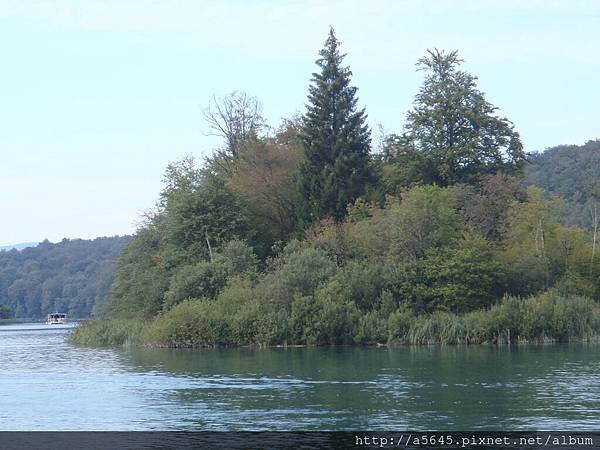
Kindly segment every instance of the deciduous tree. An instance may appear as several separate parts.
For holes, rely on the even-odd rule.
[[[220,169],[229,174],[231,173],[231,165],[242,153],[244,143],[257,137],[261,129],[266,125],[262,115],[262,106],[258,99],[240,91],[234,91],[228,95],[220,98],[213,96],[204,112],[204,117],[209,129],[209,134],[223,138],[224,144],[212,157],[213,162],[218,165]]]
[[[426,77],[415,99],[413,108],[407,115],[406,131],[401,141],[397,143],[398,151],[413,153],[420,166],[424,182],[446,186],[459,182],[476,183],[481,176],[503,171],[507,173],[518,173],[523,167],[526,157],[518,134],[509,120],[497,115],[497,108],[488,102],[476,85],[477,78],[458,68],[461,62],[456,51],[448,53],[436,50],[428,50],[427,55],[417,62],[418,69],[426,72]]]
[[[276,241],[287,241],[296,230],[299,222],[298,213],[300,198],[297,181],[298,169],[302,156],[302,143],[299,136],[298,124],[294,121],[288,121],[274,137],[266,139],[259,139],[246,146],[245,150],[235,163],[235,169],[227,185],[242,198],[244,211],[257,232],[257,238],[264,253],[268,253]]]

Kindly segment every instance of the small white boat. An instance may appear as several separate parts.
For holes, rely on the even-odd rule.
[[[54,313],[52,314],[48,314],[48,317],[46,323],[47,324],[51,325],[56,324],[66,324],[67,322],[67,314],[63,313]]]

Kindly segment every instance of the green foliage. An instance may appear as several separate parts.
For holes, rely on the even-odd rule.
[[[231,343],[230,327],[222,310],[222,304],[217,305],[204,300],[190,300],[179,304],[152,322],[144,331],[144,341],[156,345],[172,347],[199,347],[204,346],[227,345]]]
[[[163,179],[163,188],[160,194],[159,201],[159,211],[167,208],[170,203],[176,201],[177,197],[183,194],[191,192],[197,189],[202,182],[203,176],[202,171],[198,169],[195,159],[189,155],[184,157],[180,160],[167,165]]]
[[[375,309],[381,293],[385,286],[385,281],[380,267],[370,264],[365,261],[358,261],[354,260],[348,262],[345,266],[339,269],[329,284],[335,283],[336,289],[341,297],[351,301],[359,309],[363,311],[369,311]]]
[[[253,295],[253,288],[245,281],[239,280],[223,290],[215,300],[186,300],[157,317],[144,329],[143,340],[150,345],[172,347],[202,347],[244,345],[261,345],[265,346],[284,342],[288,337],[287,314],[267,303],[258,301]]]
[[[451,191],[434,186],[424,186],[414,188],[403,195],[400,203],[393,203],[388,207],[387,222],[390,232],[390,250],[393,254],[402,259],[415,260],[422,258],[427,250],[434,247],[438,248],[451,244],[453,240],[459,237],[460,218],[456,210],[456,199]]]
[[[409,334],[415,320],[415,316],[411,310],[405,307],[391,313],[388,318],[389,342],[404,343],[409,342]]]
[[[360,316],[354,335],[354,339],[355,343],[366,345],[373,344],[383,344],[387,342],[389,336],[388,325],[388,318],[384,315],[376,311],[372,311]]]
[[[405,189],[410,188],[425,183],[427,177],[431,177],[432,168],[427,167],[431,164],[426,153],[418,151],[414,148],[408,145],[405,137],[394,135],[390,135],[385,141],[383,151],[382,182],[386,194],[399,195]]]
[[[186,299],[197,298],[203,298],[212,299],[226,284],[228,275],[223,265],[203,261],[193,265],[187,265],[178,267],[171,278],[169,288],[165,294],[164,308],[167,310]]]
[[[0,319],[10,319],[14,317],[14,312],[12,308],[6,305],[0,305]]]
[[[314,345],[348,344],[353,342],[356,328],[360,317],[360,313],[353,304],[342,297],[336,292],[326,289],[322,289],[314,296],[296,297],[292,305],[292,311],[290,317],[290,331],[292,342]]]
[[[409,330],[406,338],[408,342],[414,345],[449,344],[457,344],[464,343],[466,332],[462,318],[447,312],[437,311],[430,315],[423,315],[416,317]]]
[[[266,346],[285,342],[288,336],[288,315],[287,311],[262,300],[252,282],[248,279],[236,278],[220,294],[216,301],[216,308],[223,312],[229,321],[231,345],[251,345]]]
[[[427,255],[423,261],[425,284],[423,288],[428,298],[426,302],[430,308],[449,310],[458,313],[488,306],[501,294],[502,267],[495,255],[495,249],[491,243],[481,236],[475,233],[467,233],[451,246],[432,249]]]
[[[259,305],[251,301],[237,305],[231,305],[224,301],[211,302],[204,300],[188,300],[177,305],[167,312],[159,316],[144,329],[143,337],[145,342],[150,345],[169,347],[204,347],[242,345],[268,345],[278,341],[279,335],[277,328],[280,320],[272,320],[271,313],[264,314]]]
[[[111,315],[121,317],[131,317],[135,316],[152,317],[162,309],[164,291],[168,290],[170,273],[165,269],[164,257],[161,253],[161,234],[157,225],[151,223],[147,227],[140,229],[135,237],[125,248],[117,263],[117,274],[110,293],[107,308]]]
[[[219,292],[226,286],[229,277],[236,275],[243,275],[256,270],[257,260],[251,248],[241,241],[230,241],[215,256],[212,262],[202,261],[193,265],[178,266],[170,280],[169,288],[165,294],[164,310],[167,310],[183,300],[197,298],[214,299]]]
[[[131,345],[140,344],[164,347],[211,347],[215,346],[297,344],[322,345],[359,343],[364,344],[380,343],[420,345],[443,344],[501,344],[535,342],[565,342],[600,338],[600,305],[586,297],[564,297],[555,291],[526,299],[507,297],[489,309],[481,309],[461,316],[440,310],[432,314],[416,315],[409,309],[402,307],[387,315],[374,311],[362,315],[350,302],[323,292],[315,296],[296,297],[293,302],[291,316],[248,296],[243,284],[225,290],[216,301],[187,300],[149,322],[117,319],[104,321],[91,321],[80,325],[70,334],[70,341],[78,345]]]
[[[118,274],[113,285],[108,306],[109,311],[120,316],[130,316],[153,317],[165,307],[169,307],[187,298],[204,296],[213,297],[225,284],[229,275],[242,272],[256,266],[256,258],[251,249],[237,239],[250,236],[246,220],[241,211],[241,203],[234,193],[227,187],[224,179],[206,170],[197,169],[192,158],[185,159],[168,167],[163,189],[156,212],[150,215],[146,223],[123,253],[118,263]]]
[[[355,329],[358,323],[360,317],[360,313],[352,303],[339,296],[329,294],[322,291],[316,298],[318,313],[312,325],[310,326],[311,332],[307,334],[307,343],[319,345],[344,344],[351,344],[354,340]]]
[[[209,244],[216,247],[224,244],[230,240],[247,238],[249,234],[247,220],[241,213],[241,204],[239,200],[231,190],[227,188],[225,179],[204,172],[202,180],[199,185],[191,190],[183,190],[175,195],[171,196],[165,206],[163,219],[161,225],[169,258],[168,263],[174,265],[183,262],[187,263],[209,258]]]
[[[390,198],[383,209],[360,201],[350,209],[349,219],[341,223],[325,222],[311,230],[307,241],[292,240],[270,259],[262,272],[251,248],[241,241],[233,241],[213,250],[213,260],[202,260],[194,264],[182,264],[169,271],[163,269],[160,241],[149,226],[128,248],[120,264],[137,252],[144,255],[149,269],[159,271],[151,281],[137,275],[116,280],[114,291],[123,282],[147,280],[140,288],[141,310],[156,303],[151,324],[147,326],[143,339],[153,345],[187,346],[303,344],[314,345],[395,342],[416,344],[484,342],[502,342],[518,340],[569,339],[583,335],[592,336],[595,324],[564,334],[574,326],[557,318],[553,305],[559,305],[562,311],[572,311],[561,303],[577,294],[597,295],[596,268],[589,274],[590,241],[583,230],[565,227],[555,222],[561,203],[544,197],[539,190],[530,189],[522,199],[517,188],[503,186],[511,180],[503,178],[496,189],[481,187],[480,191],[455,187],[418,186],[404,193],[401,199]],[[473,215],[468,213],[463,200],[472,194],[499,199],[491,208],[505,225],[493,236],[500,241],[486,239],[473,223]],[[556,300],[508,298],[499,302],[506,290],[522,296],[536,292],[554,285],[561,299]],[[162,279],[170,284],[157,290],[163,297],[153,297],[142,289]],[[547,321],[560,324],[561,330],[544,328]]]
[[[341,65],[344,56],[339,52],[339,43],[332,28],[324,46],[320,53],[320,58],[315,62],[321,71],[313,74],[312,84],[309,89],[309,102],[304,120],[303,132],[305,151],[305,157],[300,169],[300,190],[303,198],[302,213],[304,221],[309,224],[325,216],[331,216],[338,221],[345,216],[347,206],[366,192],[366,186],[374,181],[369,155],[370,141],[370,132],[366,123],[366,115],[364,110],[357,110],[356,88],[350,85],[351,70]]]
[[[553,292],[549,292],[542,295],[525,300],[511,297],[504,299],[502,303],[489,310],[487,320],[487,333],[482,333],[480,324],[479,338],[491,342],[546,341],[567,341],[575,339],[588,339],[599,335],[600,311],[597,304],[589,299],[580,297],[564,298]],[[464,318],[468,326],[471,316],[468,315]],[[482,317],[475,317],[481,323]]]
[[[252,248],[243,241],[237,240],[233,240],[226,243],[219,249],[214,258],[214,263],[223,265],[229,274],[241,274],[250,273],[256,271],[258,267],[258,260]]]
[[[297,243],[293,241],[284,250],[282,254],[273,262],[271,271],[264,276],[256,289],[264,301],[271,302],[279,305],[290,306],[293,298],[297,296],[313,295],[315,291],[320,285],[328,280],[335,274],[336,268],[335,262],[322,250],[310,248],[296,249]]]
[[[350,208],[351,213],[354,217],[346,222],[339,223],[335,223],[330,220],[322,221],[317,226],[313,226],[307,233],[308,237],[307,242],[312,246],[320,249],[326,252],[335,260],[337,265],[343,265],[347,260],[355,258],[365,258],[377,244],[377,237],[367,232],[373,229],[371,220],[363,220],[359,219],[355,216],[352,208]]]
[[[534,293],[551,287],[568,276],[577,277],[580,290],[572,292],[596,296],[594,285],[594,266],[590,267],[591,253],[590,239],[584,230],[572,227],[566,227],[557,223],[564,208],[564,203],[558,198],[545,198],[541,190],[530,186],[527,202],[514,203],[509,210],[508,227],[505,242],[505,249],[502,256],[507,268],[507,285],[509,292],[520,294]]]
[[[297,297],[293,300],[290,317],[290,338],[293,343],[314,343],[315,337],[318,333],[315,329],[315,325],[320,312],[319,305],[313,295],[312,296]]]

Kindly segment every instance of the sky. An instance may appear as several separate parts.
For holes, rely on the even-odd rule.
[[[286,117],[303,112],[315,59],[333,25],[358,88],[359,104],[366,107],[376,141],[379,124],[388,132],[400,132],[422,79],[414,64],[430,48],[460,51],[464,69],[479,77],[478,86],[503,115],[513,121],[528,151],[540,151],[559,144],[580,144],[600,137],[600,57],[600,2],[593,0],[423,0],[241,1],[179,0],[0,0],[0,244],[132,234],[139,224],[141,215],[155,205],[166,165],[190,154],[201,160],[220,144],[215,137],[209,136],[201,113],[213,95],[222,96],[239,89],[261,100],[265,117],[274,126]]]

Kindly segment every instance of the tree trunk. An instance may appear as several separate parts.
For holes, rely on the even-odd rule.
[[[590,276],[592,275],[593,267],[595,256],[597,241],[597,236],[599,216],[598,215],[597,204],[594,204],[593,213],[590,209],[590,214],[592,215],[593,231],[593,239],[592,252],[590,264]]]
[[[213,257],[211,245],[209,239],[208,233],[206,231],[205,235],[206,241],[208,247],[210,259],[211,263],[213,263]]]

